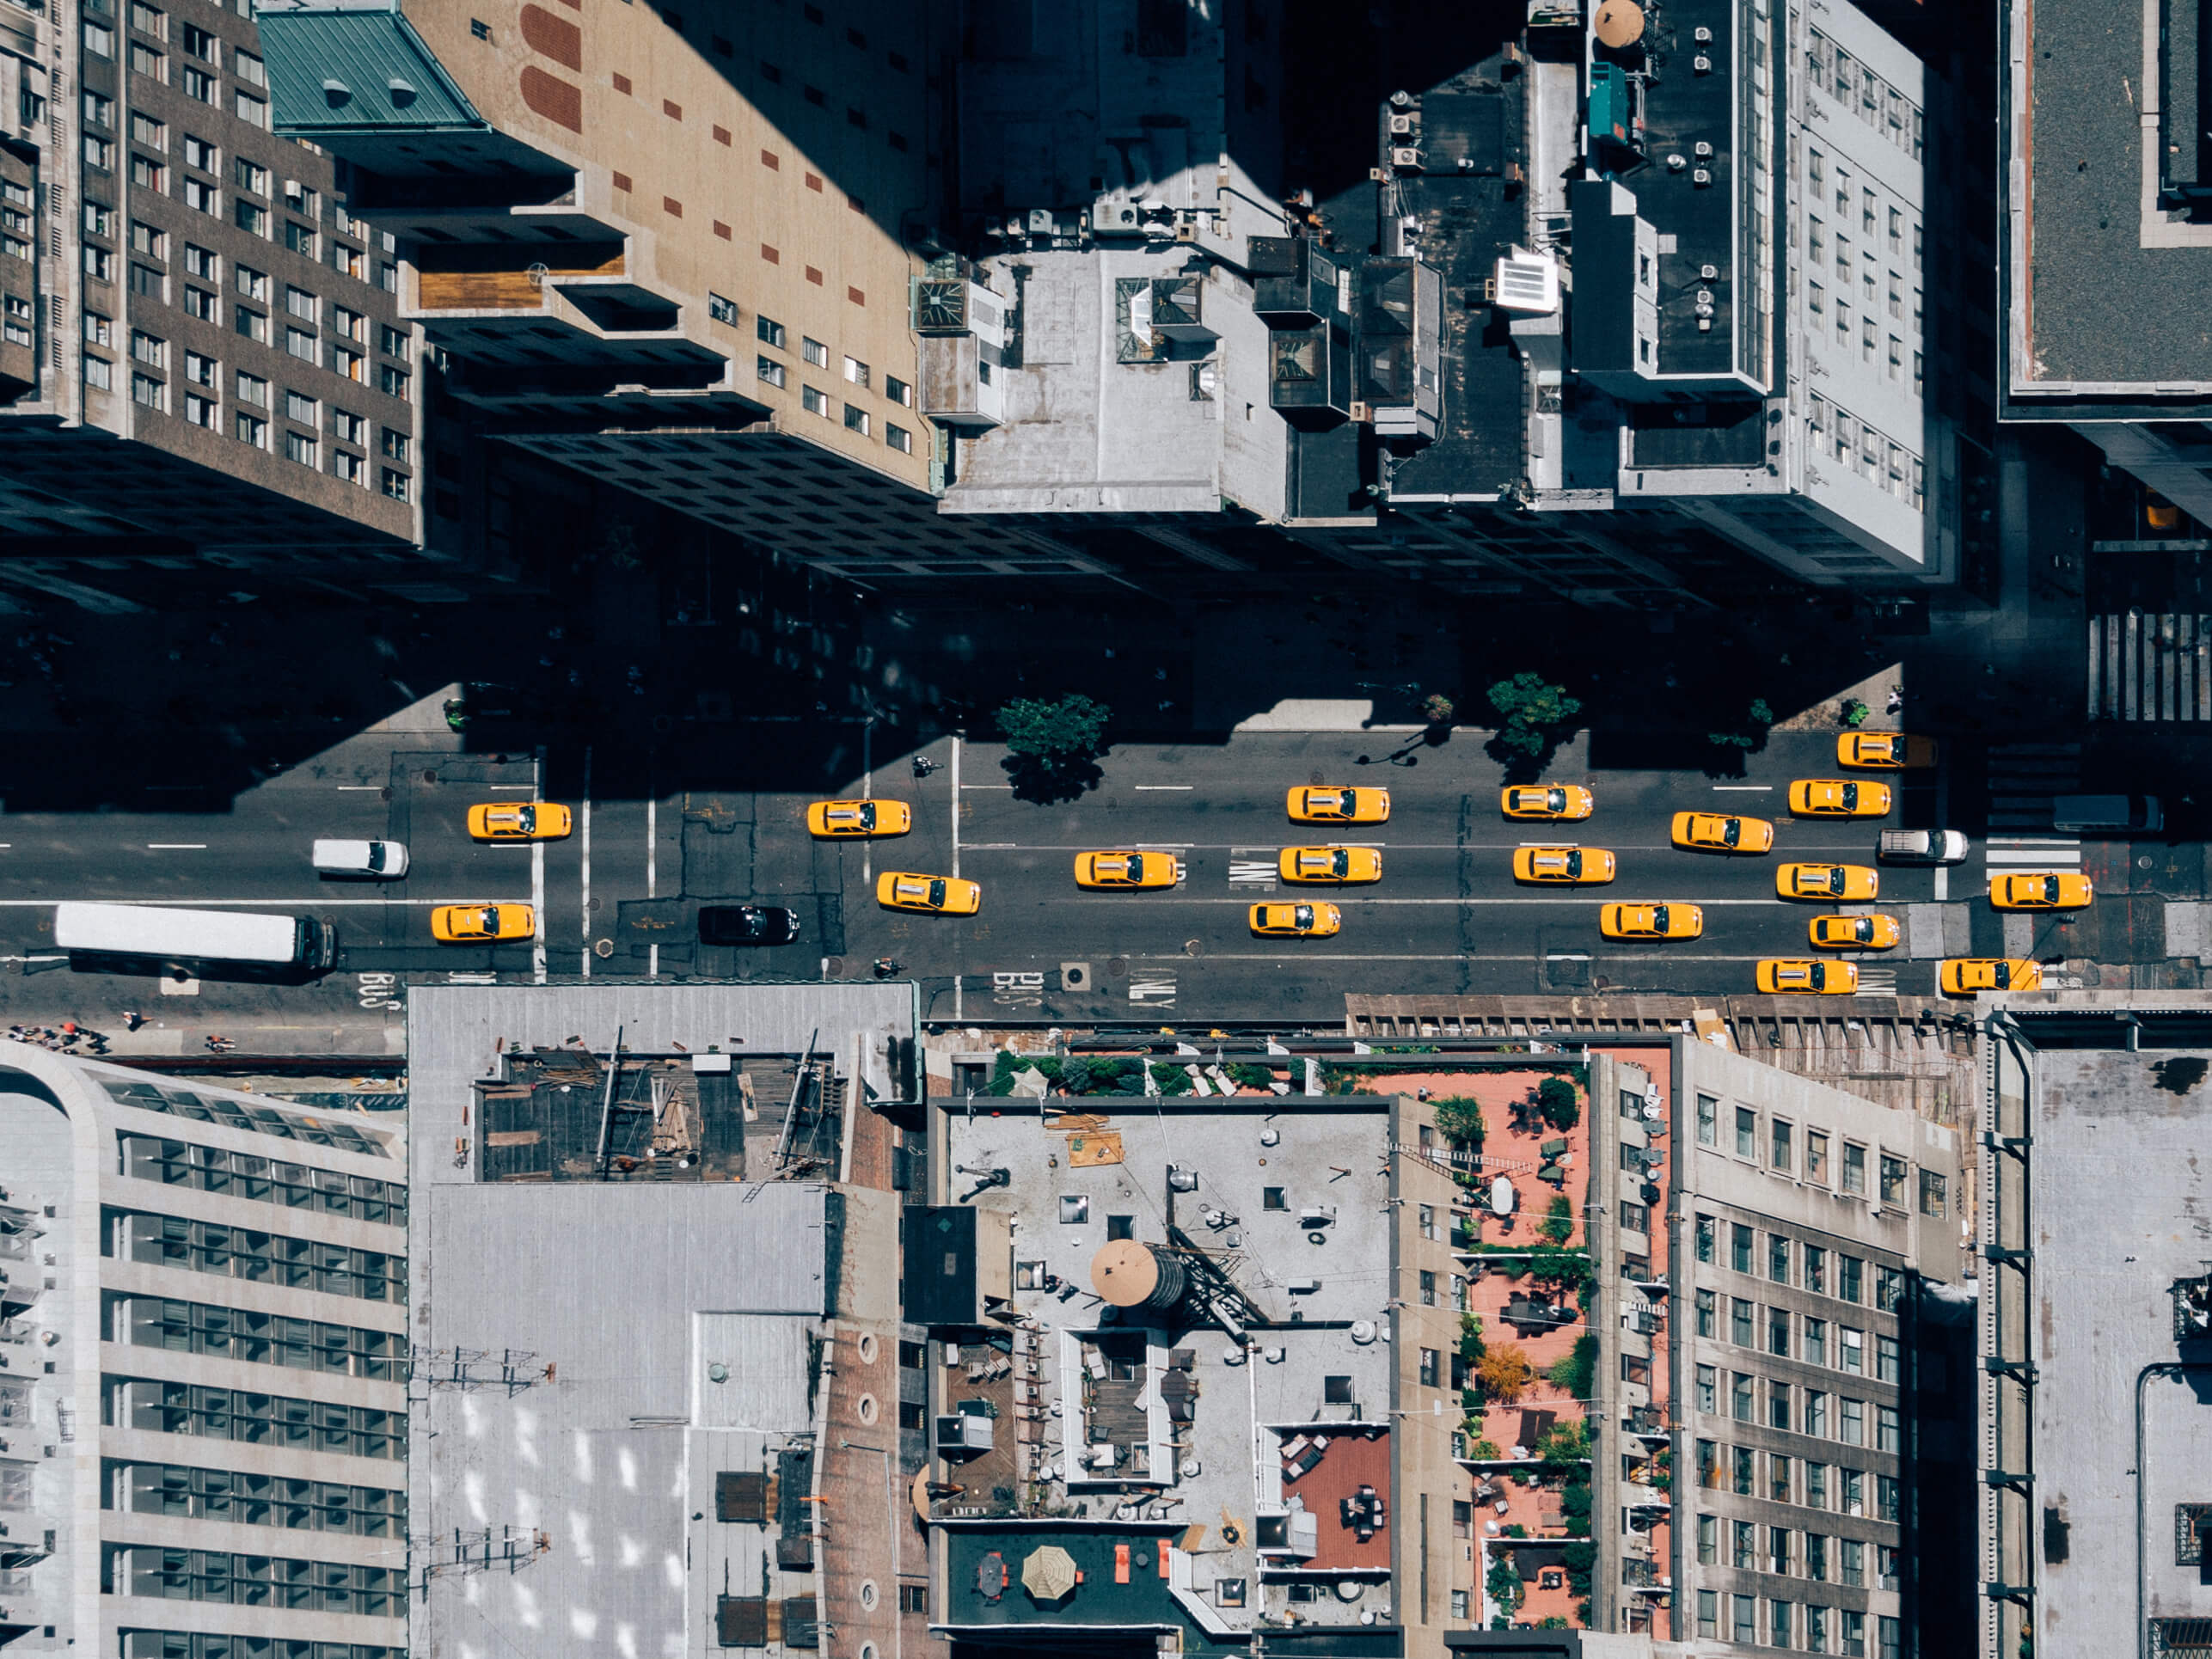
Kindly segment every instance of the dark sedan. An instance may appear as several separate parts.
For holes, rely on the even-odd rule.
[[[799,917],[788,908],[745,905],[702,907],[699,913],[699,938],[703,944],[723,946],[782,946],[794,941],[800,934]]]

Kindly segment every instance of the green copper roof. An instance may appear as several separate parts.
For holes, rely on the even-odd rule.
[[[487,128],[487,124],[395,6],[285,6],[265,3],[255,9],[270,80],[277,132],[310,139],[349,133]]]

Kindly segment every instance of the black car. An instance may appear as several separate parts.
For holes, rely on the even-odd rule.
[[[749,905],[702,906],[698,917],[699,938],[703,944],[726,946],[779,946],[791,943],[799,937],[800,928],[798,915],[788,908]]]

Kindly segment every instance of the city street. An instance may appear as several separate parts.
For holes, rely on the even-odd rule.
[[[1335,1019],[1343,994],[1668,992],[1749,995],[1758,958],[1810,956],[1807,921],[1827,909],[1892,914],[1904,928],[1897,949],[1856,955],[1862,995],[1931,995],[1939,955],[2035,955],[2062,975],[2083,962],[2140,963],[2165,954],[2155,912],[2127,896],[2129,885],[2195,897],[2202,868],[2168,848],[2138,884],[2126,844],[2080,843],[2032,828],[2039,798],[2070,785],[2065,755],[2030,756],[2024,779],[1986,775],[2007,805],[1959,867],[1883,866],[1877,904],[1828,906],[1777,898],[1774,870],[1788,859],[1871,864],[1880,830],[1982,820],[1952,805],[1952,768],[1890,775],[1899,800],[1886,819],[1791,819],[1785,794],[1792,778],[1836,775],[1833,732],[1774,731],[1738,776],[1590,765],[1586,740],[1562,748],[1544,776],[1593,790],[1594,817],[1559,827],[1505,820],[1498,809],[1504,773],[1474,732],[1426,747],[1411,730],[1240,732],[1221,743],[1116,746],[1096,787],[1064,805],[1017,799],[996,745],[938,738],[921,750],[935,769],[916,778],[907,747],[878,758],[873,727],[830,722],[819,734],[738,724],[725,739],[757,762],[727,773],[769,786],[751,791],[683,789],[688,769],[639,754],[469,754],[436,717],[434,699],[242,794],[229,814],[10,815],[0,857],[0,921],[7,957],[27,976],[1,981],[11,1019],[78,1019],[102,1029],[129,1007],[189,1049],[206,1032],[274,1025],[300,1050],[379,1051],[395,1039],[404,985],[451,977],[858,976],[885,956],[922,984],[928,1018],[1118,1024]],[[338,966],[322,983],[293,989],[205,982],[190,988],[70,970],[52,949],[52,904],[66,897],[314,913],[337,929]],[[1984,897],[1993,871],[2081,867],[2107,895],[2075,919],[2000,917]],[[1288,821],[1285,792],[1314,782],[1388,787],[1391,818],[1357,838]],[[476,844],[465,833],[471,804],[551,797],[575,808],[574,833],[536,846]],[[489,899],[535,904],[539,937],[494,947],[432,943],[431,907]],[[912,833],[877,841],[817,842],[804,827],[809,800],[866,793],[914,806]],[[891,913],[874,902],[873,880],[886,869],[965,877],[982,885],[981,914],[963,919]],[[1380,850],[1382,880],[1362,887],[1285,889],[1276,872],[1279,848],[1337,841]],[[1670,847],[1670,817],[1681,809],[1742,812],[1776,821],[1773,854],[1721,857]],[[1695,902],[1706,909],[1703,937],[1660,946],[1603,940],[1596,913],[1605,901]],[[792,946],[750,949],[699,944],[699,905],[751,901],[794,908],[801,934]],[[307,854],[318,836],[401,840],[414,860],[404,880],[376,884],[317,878]],[[1072,879],[1077,853],[1116,848],[1173,853],[1183,871],[1173,890],[1085,892]],[[1609,849],[1620,862],[1610,885],[1569,888],[1517,884],[1510,860],[1524,843]],[[1250,903],[1296,896],[1338,903],[1345,925],[1333,939],[1259,939],[1246,925]]]

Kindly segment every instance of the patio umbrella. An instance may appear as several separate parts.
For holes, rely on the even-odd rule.
[[[1026,1592],[1040,1601],[1056,1601],[1073,1591],[1077,1582],[1077,1570],[1072,1557],[1058,1546],[1044,1546],[1032,1552],[1024,1563],[1020,1578]]]

